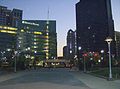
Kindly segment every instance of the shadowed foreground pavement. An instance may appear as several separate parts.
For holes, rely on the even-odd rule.
[[[73,89],[90,89],[89,87],[75,77],[73,73],[68,69],[49,69],[51,70],[47,69],[37,69],[39,70],[35,70],[25,71],[21,73],[14,74],[7,78],[9,79],[4,78],[6,79],[2,81],[0,81],[0,89],[68,89],[66,88]],[[4,79],[3,76],[2,78]]]
[[[87,74],[84,73],[79,71],[80,72],[76,71],[72,70],[72,71],[68,69],[50,69],[50,70],[46,68],[47,69],[42,69],[26,71],[20,71],[16,73],[9,73],[9,71],[6,75],[6,73],[0,75],[0,89],[68,89],[66,88],[71,89],[120,89],[120,80],[108,81],[106,79],[100,78]]]

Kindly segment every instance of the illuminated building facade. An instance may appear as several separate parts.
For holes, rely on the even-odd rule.
[[[22,20],[22,10],[16,9],[10,10],[6,7],[4,6],[0,6],[0,25],[3,25],[13,27],[18,27],[19,22],[23,21]]]
[[[1,55],[4,51],[4,55],[7,51],[16,50],[17,50],[16,47],[17,49],[16,43],[17,45],[17,39],[18,35],[17,34],[19,30],[18,25],[20,21],[21,23],[22,19],[22,10],[16,9],[10,10],[6,7],[4,6],[0,6],[0,49]],[[6,57],[10,55],[6,54],[7,55]],[[11,53],[10,51],[9,53]]]
[[[99,52],[100,54],[101,50],[104,50],[106,54],[108,51],[107,41],[106,43],[105,41],[106,37],[110,36],[113,40],[111,44],[111,53],[114,54],[115,54],[115,42],[114,37],[115,39],[114,30],[114,25],[112,16],[111,5],[111,1],[109,0],[80,0],[76,5],[76,23],[77,31],[76,29],[77,41],[77,48],[80,47],[81,47],[81,53],[88,52]],[[80,55],[79,53],[78,56]]]
[[[12,49],[16,44],[16,38],[17,30],[19,29],[16,28],[5,26],[0,25],[0,49],[1,51],[7,49]]]
[[[57,41],[56,26],[56,21],[39,20],[38,20],[23,20],[22,23],[22,27],[24,29],[20,31],[22,32],[23,30],[23,33],[25,33],[26,37],[25,35],[26,39],[25,37],[26,41],[26,48],[29,47],[31,48],[32,52],[33,54],[34,52],[34,55],[38,56],[43,59],[52,59],[57,57]]]

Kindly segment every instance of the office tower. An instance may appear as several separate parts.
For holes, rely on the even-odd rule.
[[[13,52],[9,52],[14,50],[16,50],[17,38],[17,33],[19,29],[18,26],[19,22],[22,21],[22,10],[16,9],[10,10],[6,7],[4,6],[0,6],[0,50],[1,54],[0,55],[7,57],[8,57],[9,60],[11,58],[9,57],[13,54],[9,55],[9,54]]]
[[[113,40],[111,44],[112,45],[111,48],[111,53],[114,54],[115,54],[115,49],[114,32],[114,25],[112,17],[111,5],[111,1],[109,0],[80,0],[76,5],[76,23],[77,31],[76,29],[77,41],[77,50],[79,46],[80,48],[81,46],[81,51],[80,49],[81,54],[87,52],[96,52],[100,53],[101,49],[102,51],[103,49],[107,54],[108,50],[107,42],[105,42],[106,37],[110,36]],[[78,55],[80,55],[79,53]]]
[[[55,59],[57,56],[57,40],[56,25],[56,21],[50,20],[51,21],[43,20],[23,20],[22,22],[22,26],[20,26],[24,29],[25,33],[24,35],[26,39],[26,43],[27,43],[26,47],[30,47],[34,56],[38,56],[43,59]],[[26,34],[28,35],[30,36],[26,36]]]
[[[10,10],[6,7],[4,6],[0,6],[0,25],[4,25],[14,27],[18,27],[19,22],[23,21],[22,20],[22,10],[16,9]]]
[[[70,60],[74,59],[75,55],[75,32],[70,29],[67,34],[67,58]]]
[[[120,56],[120,32],[116,31],[115,30],[115,34],[116,46],[116,56],[119,60]]]
[[[68,57],[67,46],[64,46],[63,49],[63,57],[65,60],[69,58]]]

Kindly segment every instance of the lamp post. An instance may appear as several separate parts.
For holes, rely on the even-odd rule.
[[[16,65],[17,55],[17,51],[15,51],[15,55],[14,64],[14,71],[16,74]]]
[[[80,58],[80,51],[82,48],[80,45],[78,48],[78,55],[77,56],[79,60]]]
[[[83,59],[84,65],[84,72],[86,72],[86,58],[87,54],[85,54],[87,53],[83,54],[84,60]]]
[[[81,61],[80,50],[83,48],[80,46],[76,46],[76,52],[78,65],[78,69],[81,70]]]
[[[105,41],[108,43],[109,55],[109,80],[113,79],[112,78],[112,74],[111,61],[111,56],[110,47],[110,43],[111,43],[113,39],[111,37],[107,37]]]

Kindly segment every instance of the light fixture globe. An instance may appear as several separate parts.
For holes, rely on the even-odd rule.
[[[108,37],[104,40],[108,43],[110,43],[114,40],[110,37]]]

